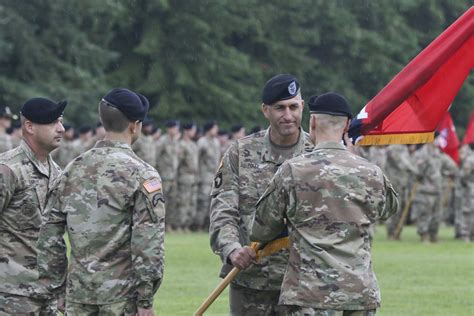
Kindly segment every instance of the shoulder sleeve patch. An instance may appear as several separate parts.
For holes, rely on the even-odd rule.
[[[143,184],[144,189],[149,193],[158,192],[162,190],[162,186],[161,182],[159,178],[154,177],[154,178],[147,179]]]

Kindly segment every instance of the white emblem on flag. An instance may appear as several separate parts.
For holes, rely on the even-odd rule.
[[[295,95],[297,91],[297,89],[295,81],[293,81],[289,84],[288,89],[288,91],[290,95]]]
[[[366,112],[366,108],[364,105],[364,107],[357,116],[357,119],[364,119],[368,118],[368,113]]]

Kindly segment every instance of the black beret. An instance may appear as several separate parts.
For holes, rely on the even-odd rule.
[[[298,94],[300,87],[299,83],[296,78],[292,75],[288,74],[281,74],[273,77],[267,81],[263,89],[262,96],[262,103],[269,105],[273,104],[278,101],[290,99],[294,97]]]
[[[352,115],[350,107],[346,99],[341,95],[333,92],[329,92],[318,96],[314,96],[310,97],[309,101],[309,105],[310,113],[319,113],[332,115],[337,116],[347,116],[348,118],[352,118]]]
[[[83,125],[78,129],[78,133],[80,134],[84,134],[88,133],[92,131],[92,127],[89,125]]]
[[[48,99],[42,98],[32,98],[25,102],[22,107],[20,112],[24,117],[33,122],[39,124],[50,124],[63,115],[64,110],[67,104],[67,101],[61,101],[56,103]]]
[[[69,124],[65,123],[64,125],[63,123],[63,126],[65,130],[66,131],[71,130],[69,129],[73,128],[71,124]]]
[[[18,117],[12,113],[9,107],[7,106],[0,105],[0,117],[10,118],[11,119],[15,119],[15,121]]]
[[[184,130],[189,130],[193,128],[194,126],[195,128],[195,124],[191,122],[187,123],[184,123],[182,126]]]
[[[203,131],[206,132],[213,128],[217,123],[216,121],[209,121],[205,123],[203,127]]]
[[[143,121],[145,120],[149,107],[149,103],[148,99],[144,96],[140,94],[124,88],[115,88],[104,96],[102,100],[108,105],[116,108],[126,116],[129,120],[134,121],[136,120]]]
[[[244,128],[245,127],[241,124],[237,124],[231,127],[231,132],[234,133],[238,132]]]
[[[179,125],[179,122],[176,120],[168,120],[169,121],[166,121],[165,125],[168,129],[169,128],[175,127]]]

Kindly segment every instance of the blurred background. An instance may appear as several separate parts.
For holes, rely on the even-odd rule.
[[[38,0],[32,1],[0,0],[0,102],[17,112],[26,99],[37,96],[70,100],[64,120],[76,126],[97,121],[97,102],[111,87],[127,87],[145,94],[151,101],[151,118],[159,123],[171,118],[200,123],[210,119],[216,119],[222,128],[230,128],[236,121],[249,127],[265,123],[260,111],[261,90],[266,80],[277,73],[291,73],[299,77],[304,98],[331,90],[347,95],[355,112],[359,110],[415,56],[468,8],[473,2],[464,0],[388,0],[378,1],[360,0],[342,1],[302,0],[298,1],[280,0],[267,1],[259,0],[100,0]],[[474,97],[474,78],[470,75],[456,98],[451,111],[459,136],[463,136]]]

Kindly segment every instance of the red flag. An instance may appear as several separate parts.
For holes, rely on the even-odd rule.
[[[354,141],[360,140],[359,145],[367,145],[424,143],[433,141],[434,131],[474,65],[474,7],[471,7],[419,54],[378,93],[362,110],[351,124],[349,135]]]
[[[450,156],[459,166],[460,161],[459,154],[459,148],[460,142],[455,130],[455,127],[450,113],[446,111],[446,113],[437,129],[439,135],[437,144],[443,152]]]
[[[465,132],[465,133],[462,144],[465,145],[465,144],[474,143],[474,112],[472,112]]]

